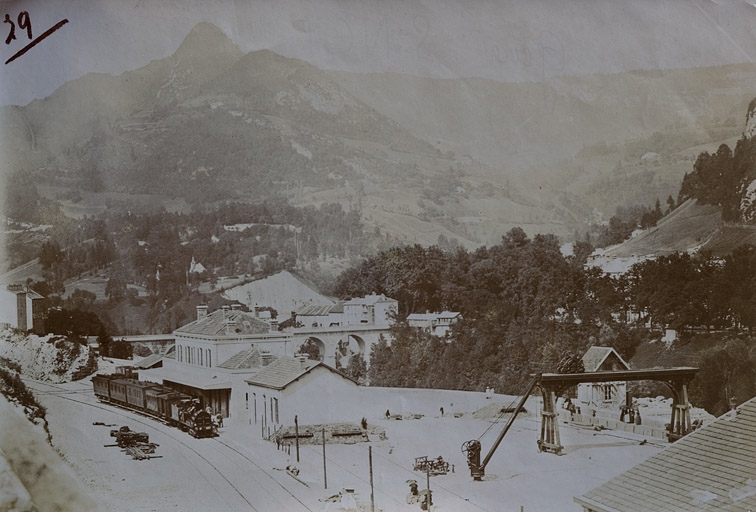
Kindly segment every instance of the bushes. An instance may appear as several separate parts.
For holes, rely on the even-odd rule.
[[[25,385],[21,379],[19,373],[15,371],[0,367],[0,384],[2,385],[0,391],[10,399],[16,401],[26,409],[30,419],[39,418],[44,418],[46,413],[45,409],[36,399],[33,394]],[[3,364],[8,363],[4,359]]]

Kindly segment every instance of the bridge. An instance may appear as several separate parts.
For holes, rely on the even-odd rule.
[[[361,355],[369,365],[371,345],[378,342],[381,334],[387,335],[389,331],[388,327],[356,324],[325,327],[310,327],[287,329],[286,345],[296,350],[309,340],[317,346],[319,353],[319,359],[330,366],[335,367],[337,355],[341,358],[353,355]],[[115,342],[128,343],[147,347],[154,354],[165,354],[175,343],[175,336],[171,334],[158,334],[156,335],[126,335],[113,337]],[[280,352],[282,354],[288,352],[285,348],[280,351],[273,349],[274,353]]]
[[[169,349],[175,345],[175,336],[172,334],[159,334],[155,335],[151,334],[149,335],[125,335],[113,336],[114,342],[123,343],[129,343],[133,346],[140,345],[147,347],[153,354],[163,354],[167,353]]]
[[[560,441],[557,416],[555,405],[556,396],[560,395],[564,390],[580,383],[653,380],[665,383],[672,390],[673,400],[668,438],[672,442],[692,432],[687,386],[700,369],[689,367],[679,368],[615,371],[592,372],[569,374],[542,374],[538,384],[541,390],[543,401],[542,420],[540,438],[538,442],[539,450],[560,454],[563,448]]]
[[[378,326],[370,324],[356,324],[350,325],[293,328],[287,331],[291,333],[294,346],[299,347],[309,340],[319,348],[320,360],[335,368],[337,356],[346,357],[353,355],[361,355],[369,365],[372,344],[378,342],[382,333],[390,343],[388,327]]]

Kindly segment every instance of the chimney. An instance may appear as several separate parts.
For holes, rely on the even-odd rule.
[[[295,356],[299,361],[300,365],[300,369],[303,370],[306,368],[306,364],[308,360],[308,356],[305,354],[298,354]]]
[[[732,420],[736,418],[739,413],[737,409],[737,400],[735,397],[731,397],[729,401],[730,409],[725,415],[727,420]]]
[[[235,303],[231,305],[231,310],[234,311],[241,311],[242,307],[243,306],[239,303]]]
[[[232,318],[228,318],[224,320],[225,324],[225,332],[227,335],[234,334],[236,330],[236,320]]]
[[[203,304],[196,306],[196,318],[197,320],[201,320],[207,317],[208,313],[208,306]]]
[[[268,351],[262,351],[260,355],[261,361],[262,366],[266,366],[270,364],[273,360],[273,358],[272,354]]]
[[[230,306],[228,305],[223,305],[221,308],[223,312],[223,316],[224,320],[228,318],[228,315],[230,310]]]

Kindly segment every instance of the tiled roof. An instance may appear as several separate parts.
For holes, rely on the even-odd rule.
[[[217,366],[221,368],[232,369],[245,369],[258,368],[262,366],[262,363],[260,353],[257,348],[254,347],[240,352]]]
[[[309,305],[302,308],[296,312],[297,316],[323,316],[327,315],[331,313],[343,313],[343,304],[334,304],[330,305]]]
[[[254,376],[246,380],[247,384],[280,390],[309,372],[314,368],[321,366],[339,375],[347,380],[352,380],[344,375],[332,368],[322,362],[308,359],[302,360],[298,358],[288,357],[281,357],[270,364]]]
[[[415,313],[408,315],[407,320],[425,320],[430,321],[444,319],[452,319],[458,317],[461,313],[457,312],[444,311],[439,313]]]
[[[229,330],[229,334],[262,334],[270,332],[270,324],[256,318],[252,314],[236,310],[217,310],[202,319],[194,321],[177,329],[173,334],[187,334],[211,336],[222,336],[227,334],[227,322],[233,322],[232,328]]]
[[[372,294],[364,297],[358,298],[354,298],[350,300],[345,303],[347,305],[372,305],[377,303],[388,302],[398,302],[394,299],[388,298],[382,294],[376,295],[377,294]]]
[[[630,369],[629,365],[619,356],[613,348],[609,347],[605,347],[591,346],[582,358],[585,372],[597,372],[605,360],[612,354],[624,365],[625,369]]]
[[[152,354],[144,358],[134,364],[134,367],[141,369],[145,369],[149,368],[164,358],[163,354]]]
[[[625,512],[646,512],[650,511],[681,512],[693,511],[702,512],[745,512],[756,509],[756,399],[752,399],[739,407],[736,415],[730,412],[704,427],[679,440],[654,456],[601,486],[574,500],[582,505],[598,512],[620,511]]]

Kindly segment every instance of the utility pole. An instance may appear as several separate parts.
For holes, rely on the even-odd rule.
[[[426,465],[426,510],[430,512],[430,507],[432,502],[431,498],[430,481],[430,465]]]
[[[325,430],[323,427],[322,431],[322,435],[323,457],[324,479],[324,488],[327,489],[327,478],[326,457],[326,447],[325,434]]]
[[[298,424],[298,417],[296,414],[294,419],[295,425],[295,434],[296,454],[296,458],[298,463],[300,462],[299,449],[299,445]]]
[[[372,446],[369,446],[369,466],[370,484],[371,492],[370,496],[371,506],[371,512],[375,512],[374,494],[373,475],[372,451]]]

